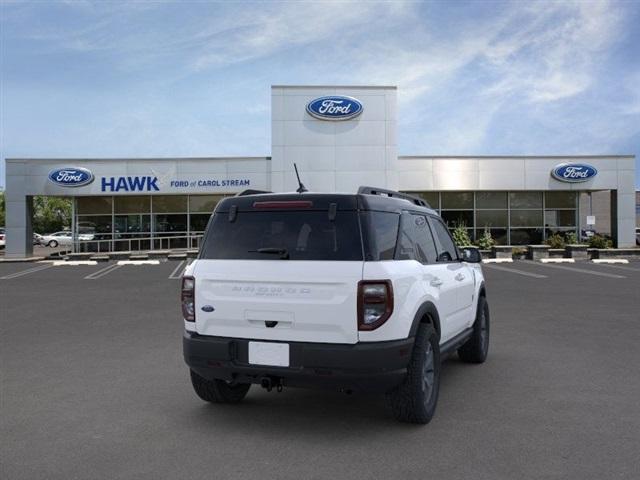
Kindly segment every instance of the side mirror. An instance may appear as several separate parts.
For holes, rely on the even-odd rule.
[[[462,257],[462,261],[469,263],[481,263],[482,259],[481,253],[480,253],[479,249],[472,247],[465,247],[461,249]]]

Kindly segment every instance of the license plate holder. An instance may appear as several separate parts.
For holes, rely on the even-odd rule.
[[[259,342],[249,341],[248,348],[248,360],[249,364],[271,366],[286,367],[290,366],[289,343],[263,342]]]

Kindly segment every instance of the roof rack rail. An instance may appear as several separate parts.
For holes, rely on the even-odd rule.
[[[360,194],[365,194],[378,195],[401,199],[406,200],[416,205],[421,206],[428,208],[431,208],[429,204],[424,199],[407,194],[391,190],[375,187],[364,186],[360,186],[357,193]]]
[[[263,194],[274,193],[270,191],[251,189],[246,189],[236,194],[235,196],[244,196],[258,194]]]

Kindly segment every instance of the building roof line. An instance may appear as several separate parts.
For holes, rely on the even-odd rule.
[[[290,88],[303,89],[326,88],[346,88],[369,89],[397,89],[397,86],[389,85],[272,85],[271,88]]]
[[[635,158],[635,155],[629,154],[614,154],[610,155],[398,155],[398,159],[418,159],[422,158],[429,159],[512,159],[550,159],[591,158],[595,159],[602,158]]]

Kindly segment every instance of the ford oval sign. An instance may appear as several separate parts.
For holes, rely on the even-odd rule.
[[[553,177],[560,181],[574,183],[587,181],[597,175],[597,169],[589,165],[572,163],[567,163],[556,166],[551,172]]]
[[[362,113],[363,109],[362,105],[357,99],[346,96],[325,96],[313,100],[308,103],[306,109],[309,114],[314,117],[323,120],[328,120],[339,121],[352,119]]]
[[[91,183],[94,179],[92,172],[87,169],[75,167],[73,168],[62,168],[53,170],[49,173],[48,177],[50,181],[57,185],[65,187],[80,187]]]

